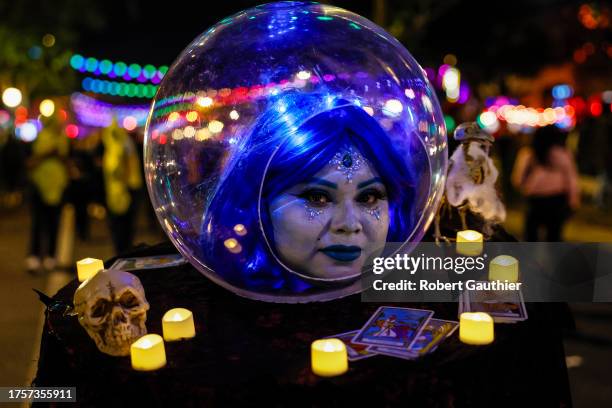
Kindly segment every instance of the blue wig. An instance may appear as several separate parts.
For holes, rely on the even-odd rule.
[[[408,239],[418,220],[415,211],[415,190],[419,184],[407,151],[400,154],[378,122],[360,107],[345,100],[313,95],[283,96],[257,123],[248,137],[244,138],[226,169],[204,217],[201,238],[202,249],[212,264],[207,266],[233,285],[255,291],[282,293],[305,293],[313,286],[280,264],[271,251],[275,246],[268,205],[273,198],[296,184],[305,182],[327,165],[336,153],[348,145],[355,146],[380,176],[388,194],[390,223],[386,242],[403,242]]]

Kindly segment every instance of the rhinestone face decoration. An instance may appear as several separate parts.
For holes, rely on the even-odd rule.
[[[361,154],[351,146],[348,146],[343,148],[340,152],[336,153],[329,163],[345,175],[348,183],[352,183],[353,176],[362,166],[365,160]]]
[[[309,221],[310,220],[312,220],[323,213],[323,211],[322,209],[318,209],[308,205],[306,205],[306,209]]]
[[[376,207],[372,209],[366,209],[365,211],[372,216],[377,220],[380,221],[381,215],[381,211],[379,207]]]

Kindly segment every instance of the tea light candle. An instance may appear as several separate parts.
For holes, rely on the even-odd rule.
[[[327,339],[322,339],[314,341],[311,345],[311,366],[314,374],[324,377],[329,377],[341,375],[348,370],[348,358],[345,344],[341,340],[334,338]]]
[[[489,281],[500,281],[517,282],[519,279],[519,264],[517,259],[508,255],[500,255],[491,260],[489,267]]]
[[[156,334],[147,334],[136,341],[130,346],[131,361],[133,369],[139,371],[150,371],[159,369],[166,365],[166,357],[164,343],[162,337]]]
[[[483,236],[480,232],[472,230],[465,230],[457,232],[456,242],[456,246],[457,252],[463,255],[470,256],[475,256],[481,254],[483,247]]]
[[[460,315],[460,321],[459,334],[460,340],[464,343],[472,345],[483,345],[492,343],[494,339],[494,325],[492,317],[488,313],[479,312],[473,313],[465,312]]]
[[[85,258],[77,262],[77,273],[79,282],[82,282],[90,278],[95,275],[99,271],[104,269],[104,265],[102,260],[93,258]]]
[[[174,308],[165,313],[162,320],[163,337],[165,341],[174,341],[191,338],[195,337],[195,330],[193,316],[192,312],[190,310],[183,308]]]

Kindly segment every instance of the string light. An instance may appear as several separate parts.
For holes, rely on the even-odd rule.
[[[126,118],[131,117],[136,121],[136,126],[144,126],[148,113],[149,105],[115,105],[97,100],[94,98],[78,93],[74,93],[71,98],[71,106],[79,123],[87,126],[98,127],[108,127],[112,122],[115,117],[118,123],[125,128],[133,126],[133,119],[128,119],[126,123]]]
[[[213,99],[210,97],[198,97],[196,102],[199,106],[204,107],[208,107],[212,105],[213,103]]]
[[[499,128],[499,121],[503,121],[507,122],[509,126],[517,127],[540,127],[554,124],[558,126],[567,128],[575,125],[575,110],[570,104],[556,107],[550,107],[545,109],[528,107],[521,105],[504,104],[502,105],[493,104],[478,116],[477,120],[482,127],[491,133],[496,132]],[[507,101],[507,98],[500,97],[499,99]]]
[[[113,62],[107,59],[99,60],[93,57],[86,58],[79,54],[73,54],[70,60],[70,66],[75,70],[82,72],[87,72],[97,76],[104,75],[113,78],[120,78],[127,81],[134,80],[142,83],[151,81],[154,84],[159,84],[168,70],[167,65],[156,67],[150,64],[142,66],[136,63],[128,64],[121,61]]]
[[[448,132],[450,133],[451,132],[455,129],[456,123],[453,117],[449,115],[444,115],[444,119],[447,131]]]
[[[198,113],[195,111],[191,111],[186,114],[186,118],[188,122],[193,122],[197,120],[198,118]]]
[[[217,121],[218,120],[214,120],[210,122],[209,121],[208,128],[212,133],[217,133],[221,132],[224,126],[223,122]]]
[[[138,84],[103,80],[86,77],[82,82],[82,86],[85,91],[101,94],[106,94],[115,96],[130,97],[146,98],[150,99],[154,97],[158,87],[151,84]]]

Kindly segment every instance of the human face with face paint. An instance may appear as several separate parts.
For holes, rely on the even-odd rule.
[[[269,209],[277,255],[286,266],[298,273],[314,280],[335,281],[359,276],[368,259],[380,255],[385,245],[389,224],[389,205],[386,188],[377,173],[354,146],[347,146],[337,153],[333,160],[308,180],[291,187],[270,200]]]

